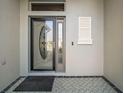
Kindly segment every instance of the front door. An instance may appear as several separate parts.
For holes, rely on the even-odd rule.
[[[51,71],[56,70],[57,66],[58,63],[62,63],[63,59],[63,34],[64,28],[63,30],[64,26],[63,24],[64,22],[64,17],[30,17],[31,21],[30,20],[31,24],[31,34],[30,38],[31,50],[30,52],[31,56],[30,55],[31,61],[31,70],[36,71]]]

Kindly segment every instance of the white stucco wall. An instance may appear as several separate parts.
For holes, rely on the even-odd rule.
[[[105,0],[105,7],[104,11],[106,12],[104,12],[105,16],[104,14],[105,20],[105,26],[104,43],[105,56],[104,69],[104,76],[119,88],[122,90],[123,90],[123,0]]]
[[[20,63],[19,56],[19,36],[20,38],[19,33],[19,16],[20,18],[19,11],[20,9],[19,0],[0,0],[0,91],[7,87],[9,84],[16,80],[19,76],[20,70],[19,72],[20,68],[19,61]],[[5,62],[5,63],[3,66],[2,63],[3,63]]]
[[[89,75],[103,75],[103,0],[67,0],[66,4],[66,8],[65,12],[29,12],[28,9],[28,0],[20,0],[21,7],[20,16],[20,59],[20,74],[23,75],[46,75],[44,74],[51,75],[74,75],[78,75],[82,76]],[[50,15],[52,16],[57,15],[57,16],[61,15],[65,15],[66,17],[66,72],[64,73],[57,73],[51,72],[46,73],[42,72],[34,73],[29,73],[28,70],[28,61],[29,63],[28,54],[28,30],[28,15]],[[92,16],[92,34],[93,44],[91,45],[77,45],[78,37],[78,32],[79,28],[78,19],[79,16]],[[74,41],[74,46],[71,45],[71,42]]]

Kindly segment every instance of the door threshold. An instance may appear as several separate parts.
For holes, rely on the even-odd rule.
[[[58,76],[63,75],[61,76],[66,75],[65,72],[62,72],[50,71],[32,71],[28,73],[28,76]]]
[[[55,73],[57,71],[52,71],[54,70],[50,71],[31,71],[28,73]]]

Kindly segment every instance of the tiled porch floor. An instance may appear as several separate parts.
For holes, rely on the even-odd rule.
[[[97,78],[55,78],[55,79],[52,90],[51,92],[13,92],[13,90],[26,78],[21,78],[16,84],[9,89],[6,93],[118,93],[105,81],[103,80],[105,79],[99,78],[95,77]]]

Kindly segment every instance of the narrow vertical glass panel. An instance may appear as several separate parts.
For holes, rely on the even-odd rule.
[[[53,21],[45,20],[38,20],[33,21],[33,69],[36,70],[52,70],[53,68]]]
[[[58,63],[62,63],[63,62],[62,58],[63,60],[63,23],[59,22],[58,23]]]

